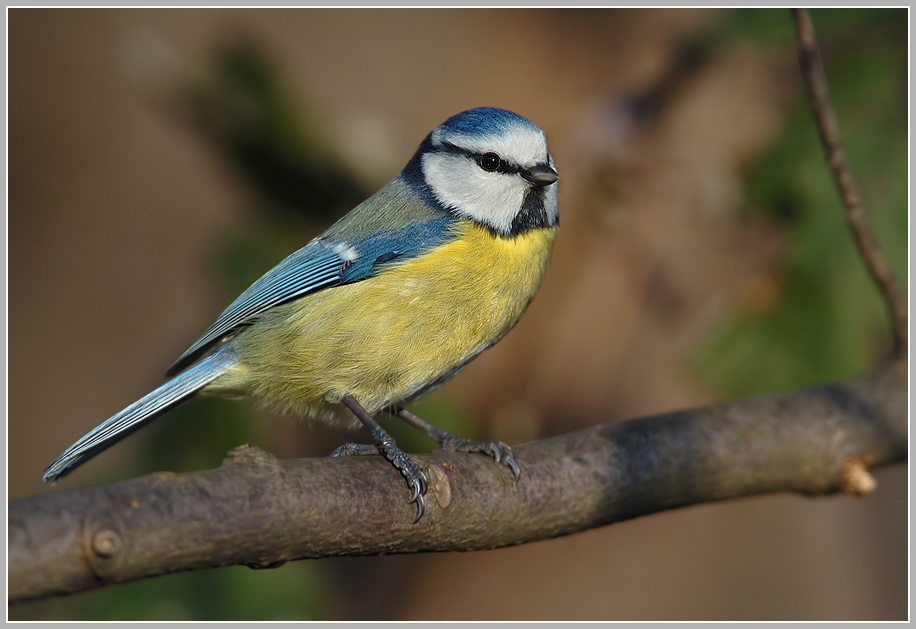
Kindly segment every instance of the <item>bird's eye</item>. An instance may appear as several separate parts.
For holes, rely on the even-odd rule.
[[[477,163],[482,169],[489,172],[493,172],[499,169],[503,164],[502,159],[496,154],[492,152],[477,156]]]

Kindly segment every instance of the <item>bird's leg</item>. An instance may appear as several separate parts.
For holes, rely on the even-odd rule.
[[[439,443],[440,447],[446,451],[461,452],[478,452],[486,454],[510,468],[516,480],[520,478],[520,468],[515,460],[511,447],[500,441],[485,441],[479,442],[457,437],[427,422],[403,408],[397,408],[396,415],[412,426],[418,429]]]
[[[331,456],[345,456],[375,454],[381,454],[402,474],[412,492],[411,502],[417,502],[417,515],[415,521],[419,521],[423,514],[425,509],[424,495],[428,487],[428,481],[421,467],[415,463],[397,446],[395,441],[351,395],[347,394],[341,399],[342,403],[348,407],[370,432],[376,445],[367,445],[348,443],[336,449]]]

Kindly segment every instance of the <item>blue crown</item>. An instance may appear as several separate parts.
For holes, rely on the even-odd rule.
[[[510,111],[498,108],[488,107],[480,107],[461,112],[451,117],[441,125],[443,129],[465,135],[483,135],[497,133],[515,125],[522,124],[538,129],[536,125],[527,119]]]

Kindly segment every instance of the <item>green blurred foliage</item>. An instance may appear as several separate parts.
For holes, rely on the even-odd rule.
[[[253,191],[243,224],[226,240],[213,257],[213,277],[226,296],[226,304],[286,256],[303,245],[322,229],[354,207],[373,192],[349,170],[324,132],[321,119],[294,93],[280,66],[254,41],[239,38],[227,40],[217,47],[200,76],[185,85],[180,94],[181,116],[212,149],[215,156],[226,162]]]
[[[245,178],[270,207],[283,212],[317,218],[323,222],[337,218],[364,199],[369,194],[350,172],[335,150],[333,142],[322,134],[320,121],[301,100],[294,96],[282,72],[257,43],[242,39],[228,41],[216,49],[201,77],[188,84],[182,93],[183,114],[198,133],[209,142],[220,156],[234,166],[237,173]]]
[[[799,98],[780,138],[758,161],[747,178],[746,197],[751,211],[761,213],[781,226],[790,252],[775,274],[779,297],[766,309],[738,312],[723,324],[698,351],[694,360],[699,373],[721,396],[738,397],[789,388],[849,376],[866,369],[890,349],[889,321],[883,302],[858,255],[845,221],[842,204],[824,156],[807,100]],[[908,210],[907,195],[907,13],[905,9],[838,10],[811,11],[846,152],[859,184],[869,219],[901,283],[906,283]],[[748,38],[770,41],[794,36],[794,31],[775,26],[774,19],[786,19],[788,13],[765,10],[736,12],[736,30]]]
[[[239,566],[177,574],[112,586],[67,597],[21,604],[10,608],[9,619],[16,621],[90,620],[97,621],[267,621],[322,620],[321,614],[327,614],[328,589],[320,572],[313,568],[315,562],[297,562],[266,570],[254,570]]]

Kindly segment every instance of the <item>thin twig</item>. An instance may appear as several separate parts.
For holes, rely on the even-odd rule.
[[[844,204],[846,218],[856,244],[870,274],[882,293],[891,318],[895,355],[899,362],[907,361],[907,306],[887,259],[876,240],[868,224],[857,183],[841,143],[838,125],[830,100],[827,83],[812,23],[807,9],[792,9],[796,27],[801,71],[827,159]]]

